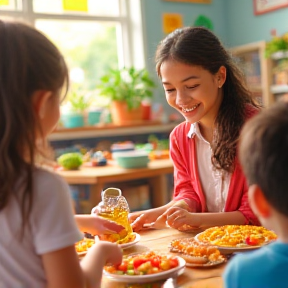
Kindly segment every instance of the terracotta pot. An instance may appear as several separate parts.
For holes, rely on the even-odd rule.
[[[129,124],[137,122],[141,122],[143,118],[143,108],[141,104],[138,108],[135,108],[131,110],[129,110],[127,105],[126,102],[122,101],[112,101],[110,108],[112,120],[114,124],[118,125],[122,125]]]

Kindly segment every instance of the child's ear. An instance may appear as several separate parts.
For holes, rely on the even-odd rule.
[[[227,71],[225,66],[221,66],[218,71],[217,74],[217,83],[219,88],[221,88],[224,84],[226,80],[226,73]]]
[[[260,217],[265,218],[269,217],[271,212],[271,207],[269,203],[264,195],[262,190],[258,185],[254,184],[249,187],[249,191],[248,193],[250,205],[255,214]]]
[[[47,111],[47,103],[49,98],[51,97],[52,93],[51,91],[39,90],[38,90],[33,93],[33,104],[35,113],[37,114],[40,119],[42,119],[44,118]]]

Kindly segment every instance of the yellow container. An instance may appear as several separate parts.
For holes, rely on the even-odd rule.
[[[112,242],[116,242],[120,244],[128,242],[131,238],[130,236],[133,232],[133,231],[128,219],[129,210],[129,206],[125,198],[122,194],[121,190],[117,188],[108,188],[102,192],[102,202],[98,206],[99,216],[123,226],[125,228],[117,234],[109,234],[99,235],[100,240],[106,240]]]

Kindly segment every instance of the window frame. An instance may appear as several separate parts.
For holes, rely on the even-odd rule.
[[[141,0],[119,0],[120,10],[120,16],[103,16],[85,15],[67,14],[39,13],[33,11],[33,0],[22,0],[22,10],[14,11],[4,10],[0,10],[0,16],[6,16],[26,22],[35,27],[35,23],[37,19],[50,20],[62,20],[91,21],[95,22],[99,21],[104,22],[118,22],[122,30],[121,33],[116,33],[122,37],[117,40],[118,58],[119,68],[124,67],[129,67],[134,66],[139,69],[146,67],[146,52],[144,48],[144,42],[141,6]]]

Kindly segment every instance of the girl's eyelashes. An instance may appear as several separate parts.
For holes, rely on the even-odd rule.
[[[163,84],[163,90],[164,88],[165,92],[169,93],[175,91],[175,88],[170,88],[169,86],[169,88],[164,86]]]
[[[191,86],[187,86],[186,84],[185,89],[192,90],[198,87],[199,86],[201,85],[199,84],[195,84]],[[166,93],[171,93],[175,91],[177,90],[174,88],[167,88],[163,87]]]
[[[176,90],[174,89],[166,89],[164,90],[168,93],[170,93]]]
[[[186,86],[187,89],[194,89],[198,87],[200,85],[198,84],[196,85],[190,86]]]

